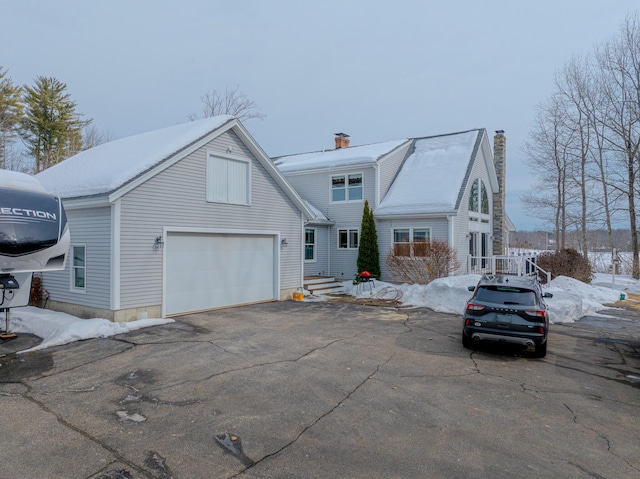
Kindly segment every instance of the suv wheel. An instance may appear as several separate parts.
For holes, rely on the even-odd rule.
[[[547,352],[547,342],[544,343],[536,347],[535,351],[531,354],[532,357],[537,358],[543,358],[546,356]]]
[[[468,349],[473,349],[473,344],[474,344],[473,340],[463,333],[462,334],[462,341],[463,347],[467,348]]]

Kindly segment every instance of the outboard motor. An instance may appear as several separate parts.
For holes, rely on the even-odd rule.
[[[23,272],[34,272],[64,269],[70,243],[70,233],[68,228],[66,215],[61,200],[44,189],[37,179],[27,174],[0,169],[0,275],[5,275]]]

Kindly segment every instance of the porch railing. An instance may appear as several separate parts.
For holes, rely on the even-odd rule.
[[[536,263],[536,256],[514,256],[510,255],[502,256],[479,256],[467,255],[466,274],[511,274],[523,276],[528,275],[535,275],[544,277],[546,286],[551,282],[551,273],[539,267]]]

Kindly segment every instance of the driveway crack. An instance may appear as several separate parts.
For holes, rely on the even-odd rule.
[[[394,355],[391,355],[387,360],[377,365],[373,371],[369,374],[357,385],[341,399],[331,408],[319,416],[312,422],[306,426],[289,442],[274,452],[266,455],[255,461],[249,466],[226,479],[232,479],[241,475],[256,465],[269,458],[276,456],[296,443],[306,432],[312,428],[322,420],[331,414],[344,403],[363,386],[379,372],[380,368],[387,364],[392,360]]]
[[[116,460],[129,467],[134,469],[145,477],[152,479],[155,477],[148,474],[144,469],[144,468],[132,462],[115,449],[90,434],[86,431],[74,425],[61,416],[50,409],[42,402],[29,395],[28,392],[23,395],[23,397],[37,406],[46,413],[54,416],[59,423],[69,429],[70,429],[109,452]]]

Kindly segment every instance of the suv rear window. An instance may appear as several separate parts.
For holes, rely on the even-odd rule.
[[[509,305],[536,305],[536,296],[534,291],[526,289],[521,289],[512,287],[494,286],[487,287],[479,287],[476,293],[476,299],[479,301]]]

